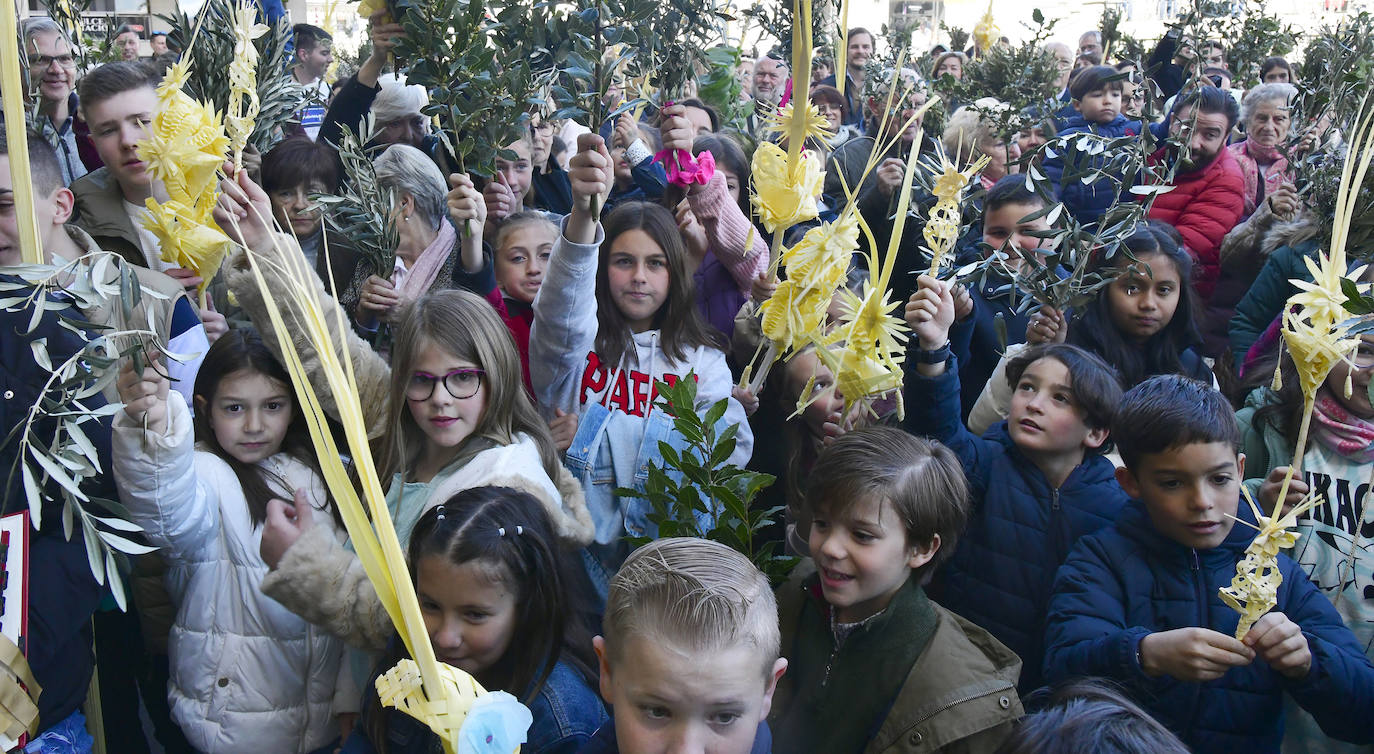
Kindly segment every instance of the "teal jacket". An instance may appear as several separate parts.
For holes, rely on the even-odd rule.
[[[1303,260],[1315,254],[1318,249],[1315,224],[1308,222],[1277,224],[1266,236],[1261,245],[1262,254],[1267,259],[1248,291],[1237,305],[1230,321],[1229,337],[1236,364],[1241,364],[1249,350],[1280,314],[1286,301],[1296,290],[1289,281],[1293,279],[1311,281],[1312,277]]]

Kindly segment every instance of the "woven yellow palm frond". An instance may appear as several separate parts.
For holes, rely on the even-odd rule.
[[[901,302],[888,302],[888,291],[877,288],[870,282],[865,282],[863,298],[846,289],[841,291],[841,320],[837,332],[842,334],[844,341],[854,347],[874,351],[880,361],[888,361],[905,352],[908,328],[902,318],[892,315]]]
[[[853,253],[858,248],[859,230],[853,213],[847,212],[832,223],[827,223],[811,228],[796,245],[784,253],[782,259],[790,278],[805,281],[809,287],[822,287],[818,281],[834,282],[830,290],[842,282]]]
[[[377,678],[375,684],[381,705],[399,710],[424,723],[443,740],[456,742],[458,752],[490,752],[502,754],[518,751],[532,719],[532,714],[511,695],[505,692],[487,692],[470,674],[445,664],[439,665],[439,673],[448,694],[435,702],[425,695],[423,678],[414,660],[404,659]]]
[[[231,143],[213,107],[192,98],[182,90],[189,76],[190,64],[187,57],[173,65],[157,89],[159,106],[144,140],[137,145],[139,157],[147,163],[150,174],[163,182],[169,197],[168,202],[146,201],[150,215],[143,225],[158,237],[163,261],[194,270],[203,280],[199,289],[201,305],[205,306],[204,291],[216,274],[229,248],[229,238],[215,225],[212,214],[218,193],[218,174]]]
[[[755,190],[751,200],[765,227],[771,233],[778,233],[793,225],[816,218],[818,212],[816,200],[821,192],[824,180],[824,165],[822,159],[810,151],[803,151],[795,164],[789,162],[787,153],[774,143],[766,142],[756,149],[752,162],[752,178]]]
[[[989,0],[988,7],[973,29],[972,36],[976,43],[980,52],[988,50],[998,40],[1000,33],[996,25],[993,13],[993,1]]]
[[[1219,598],[1242,615],[1234,637],[1243,639],[1256,621],[1277,604],[1277,591],[1283,580],[1277,560],[1280,551],[1293,547],[1298,535],[1292,529],[1300,516],[1323,499],[1310,494],[1284,516],[1270,518],[1261,512],[1246,488],[1242,487],[1242,491],[1258,522],[1258,534],[1246,549],[1243,559],[1237,564],[1237,572],[1230,585],[1219,590]],[[1234,520],[1249,524],[1233,516]]]
[[[439,663],[433,651],[399,540],[378,478],[352,368],[343,343],[348,324],[335,306],[333,317],[326,319],[315,274],[300,253],[278,253],[283,262],[274,262],[249,249],[248,259],[321,465],[321,471],[361,563],[413,660],[405,660],[379,678],[377,688],[384,702],[415,716],[441,736],[447,753],[457,752],[460,738],[467,741],[469,714],[486,695],[468,673]],[[518,749],[528,725],[528,710],[524,711],[523,726],[517,711],[508,704],[490,704],[489,715],[476,721],[488,743],[469,750],[504,754]],[[346,452],[340,451],[294,339],[303,338],[314,351],[323,380],[330,388],[347,444]],[[278,286],[289,293],[290,322],[264,277],[273,274]],[[358,485],[343,463],[344,456],[351,457]],[[293,243],[278,234],[273,241],[280,247]]]
[[[846,414],[856,403],[867,405],[902,385],[902,370],[909,330],[902,319],[892,314],[901,302],[889,302],[887,290],[866,281],[862,297],[847,289],[840,290],[842,312],[839,323],[823,342],[826,347],[820,355],[835,378],[831,391],[838,390],[845,400]]]
[[[213,218],[196,219],[198,212],[176,200],[161,203],[149,198],[146,202],[148,216],[143,219],[143,226],[158,238],[163,259],[178,266],[200,271],[218,270],[231,245],[231,241],[214,223]],[[204,291],[210,282],[212,275],[201,275],[204,279],[197,291]]]
[[[790,279],[780,282],[776,294],[761,306],[762,322],[762,332],[775,346],[775,354],[781,355],[791,350],[797,350],[816,340],[819,333],[823,333],[830,300],[829,291],[819,287],[806,288],[796,281]]]
[[[798,101],[794,96],[793,101],[771,113],[767,114],[762,128],[767,134],[787,135],[789,147],[792,133],[801,133],[804,141],[812,138],[824,141],[834,136],[834,132],[829,129],[828,122],[815,104],[805,99],[800,100],[804,105],[800,108],[794,107]]]
[[[257,11],[255,5],[247,0],[241,0],[234,10],[235,30],[234,58],[229,67],[230,94],[225,114],[225,129],[230,143],[229,148],[236,169],[242,165],[242,152],[254,128],[260,105],[257,90],[256,71],[259,54],[253,40],[270,31],[267,26],[256,22]]]
[[[1317,393],[1336,364],[1350,358],[1359,345],[1359,338],[1350,336],[1342,284],[1347,275],[1358,280],[1365,267],[1347,272],[1346,243],[1361,184],[1374,156],[1374,109],[1368,108],[1368,92],[1360,107],[1364,113],[1353,131],[1337,197],[1330,250],[1316,262],[1305,260],[1314,281],[1290,280],[1299,290],[1285,305],[1281,334],[1297,370],[1304,404],[1292,461],[1280,486],[1273,512],[1266,518],[1246,493],[1260,526],[1256,538],[1248,547],[1230,587],[1221,590],[1221,598],[1243,615],[1236,636],[1242,638],[1257,619],[1272,608],[1282,576],[1276,565],[1277,552],[1293,544],[1296,535],[1286,530],[1295,525],[1297,516],[1314,506],[1316,500],[1310,495],[1290,513],[1279,516],[1296,469],[1302,466]],[[1281,387],[1280,374],[1276,369],[1274,387]],[[1357,290],[1364,291],[1368,286],[1356,284]]]
[[[358,4],[358,15],[363,18],[369,18],[375,14],[387,11],[387,5],[385,0],[361,0]]]
[[[1340,361],[1347,359],[1357,350],[1360,342],[1358,338],[1346,337],[1348,328],[1338,326],[1327,328],[1316,326],[1305,318],[1301,310],[1287,312],[1284,316],[1282,333],[1285,344],[1294,362],[1304,396],[1315,394],[1331,371]]]
[[[962,172],[942,153],[942,172],[935,182],[933,192],[937,199],[928,216],[923,235],[932,254],[932,259],[929,274],[933,276],[937,274],[957,240],[961,219],[960,200],[972,177],[980,172],[990,161],[987,156],[981,157]]]

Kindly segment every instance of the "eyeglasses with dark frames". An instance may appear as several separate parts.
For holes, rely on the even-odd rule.
[[[441,376],[418,371],[414,372],[406,388],[406,396],[408,400],[418,402],[426,401],[433,395],[436,385],[441,382],[452,397],[456,399],[464,399],[472,397],[479,390],[485,371],[477,368],[462,368],[453,370]]]

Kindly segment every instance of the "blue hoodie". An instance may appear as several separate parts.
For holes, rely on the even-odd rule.
[[[1249,526],[1235,525],[1220,547],[1194,551],[1164,536],[1153,527],[1144,504],[1134,500],[1123,509],[1116,525],[1080,542],[1057,575],[1046,635],[1045,676],[1050,683],[1081,676],[1104,676],[1123,684],[1128,694],[1197,752],[1278,752],[1283,735],[1283,696],[1286,691],[1315,718],[1327,736],[1354,743],[1374,742],[1374,668],[1329,601],[1295,562],[1280,553],[1277,561],[1283,577],[1275,608],[1301,627],[1313,657],[1308,677],[1296,682],[1279,674],[1261,659],[1230,670],[1219,679],[1200,683],[1144,675],[1137,652],[1140,642],[1148,633],[1198,626],[1234,636],[1240,615],[1221,601],[1217,591],[1231,582],[1236,566],[1255,533]],[[1248,506],[1241,502],[1237,515],[1252,520]]]
[[[933,438],[949,447],[958,456],[968,478],[972,508],[969,524],[951,560],[937,572],[930,593],[941,605],[985,629],[1024,660],[1019,687],[1022,694],[1041,686],[1040,667],[1045,617],[1055,575],[1077,540],[1110,525],[1128,498],[1115,480],[1112,463],[1100,455],[1088,455],[1059,488],[1053,488],[1038,467],[1015,446],[1003,421],[995,425],[980,439],[967,430],[959,419],[959,383],[957,359],[951,358],[943,375],[931,379],[908,370],[905,389],[906,430]]]
[[[1096,224],[1101,217],[1117,200],[1118,193],[1110,180],[1103,177],[1086,185],[1077,177],[1064,184],[1065,160],[1060,146],[1044,160],[1043,169],[1051,184],[1056,187],[1057,195],[1071,215],[1082,225]],[[1091,133],[1106,137],[1117,138],[1139,135],[1143,129],[1139,121],[1129,120],[1119,113],[1111,123],[1103,124],[1087,121],[1078,113],[1066,120],[1059,134],[1060,138],[1077,133]],[[1085,154],[1076,154],[1071,162],[1078,163],[1087,162],[1083,167],[1102,168],[1106,162],[1100,157],[1090,157]]]

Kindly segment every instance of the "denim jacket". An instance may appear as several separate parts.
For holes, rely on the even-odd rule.
[[[595,539],[586,552],[587,569],[601,599],[606,597],[609,581],[631,550],[623,537],[656,537],[658,528],[648,519],[651,508],[648,500],[615,495],[616,488],[645,489],[651,465],[664,466],[660,442],[680,452],[687,447],[686,437],[674,430],[672,417],[661,410],[642,418],[611,410],[600,404],[588,404],[563,463],[581,483],[596,530]],[[698,513],[698,523],[704,527],[711,526],[709,514]]]

